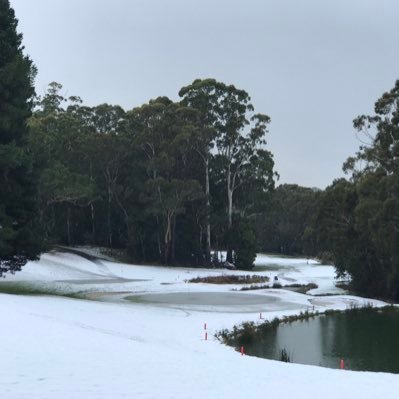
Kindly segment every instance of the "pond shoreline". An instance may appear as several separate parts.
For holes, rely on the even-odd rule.
[[[376,307],[370,302],[364,306],[352,306],[344,310],[306,311],[296,315],[277,317],[271,320],[266,320],[262,322],[245,322],[234,326],[231,330],[225,329],[216,332],[215,337],[223,343],[249,355],[264,357],[269,359],[306,364],[312,364],[320,366],[336,368],[342,367],[343,362],[333,361],[327,358],[325,347],[320,362],[315,364],[314,356],[308,356],[312,361],[306,362],[306,353],[299,362],[290,353],[285,346],[278,347],[278,343],[283,341],[279,335],[279,327],[288,331],[290,325],[305,322],[322,323],[329,325],[329,330],[324,331],[328,335],[319,339],[314,335],[315,343],[308,342],[307,351],[312,352],[318,344],[332,339],[331,334],[336,332],[339,336],[343,334],[350,335],[352,340],[354,336],[346,331],[339,331],[331,330],[331,320],[335,317],[357,317],[364,325],[371,316],[381,317],[386,314],[388,318],[394,317],[399,327],[399,307],[395,305]],[[374,366],[372,361],[371,366],[366,362],[364,367],[359,359],[352,359],[357,371],[379,371],[399,373],[399,358],[396,364],[393,360],[387,365]],[[275,348],[258,348],[264,342],[274,343]],[[399,346],[395,347],[395,342],[384,342],[385,345],[392,345],[392,350],[399,352]],[[358,331],[359,340],[368,332]],[[297,347],[297,338],[290,343],[291,347]],[[381,364],[381,359],[374,359],[374,363]],[[295,334],[289,332],[284,335],[290,336]],[[369,348],[364,348],[364,353],[369,352]],[[361,358],[361,354],[357,353],[356,357]],[[275,338],[269,342],[271,336]],[[306,348],[301,348],[301,353]],[[391,348],[389,346],[387,350],[389,352]],[[305,329],[305,325],[300,328]]]

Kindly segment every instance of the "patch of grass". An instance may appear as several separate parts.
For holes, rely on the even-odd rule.
[[[10,294],[15,295],[38,296],[59,296],[72,298],[79,299],[85,299],[84,293],[67,293],[48,288],[41,286],[34,285],[30,283],[22,282],[0,282],[0,293]]]
[[[295,284],[290,284],[283,287],[285,289],[291,289],[291,290],[296,292],[305,294],[309,291],[313,289],[317,289],[318,287],[318,285],[314,283],[305,284],[301,284],[293,283]]]
[[[254,284],[268,282],[269,280],[268,276],[248,275],[223,275],[219,276],[214,276],[198,277],[185,281],[191,283],[198,283],[219,284]]]
[[[100,250],[101,254],[112,259],[117,262],[124,263],[129,263],[133,260],[131,258],[125,249],[102,248],[101,248]]]
[[[305,294],[308,291],[319,287],[315,284],[314,283],[304,284],[298,284],[296,283],[282,286],[280,283],[275,283],[271,286],[267,285],[253,285],[245,287],[240,288],[240,291],[261,290],[259,289],[288,289],[297,292]]]
[[[248,291],[255,290],[268,289],[272,288],[268,285],[251,285],[249,286],[243,287],[238,290],[240,291]],[[237,290],[233,290],[236,291],[238,291]]]
[[[361,306],[355,303],[351,303],[347,309],[343,310],[327,310],[323,313],[326,315],[345,314],[354,314],[375,312],[378,313],[399,312],[399,307],[392,305],[388,305],[381,307],[375,307],[372,302],[368,302]]]

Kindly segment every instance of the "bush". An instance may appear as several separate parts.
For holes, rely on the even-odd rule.
[[[235,265],[238,269],[243,270],[252,270],[254,267],[254,262],[256,258],[257,249],[256,238],[253,230],[249,224],[242,222],[235,228],[234,235],[234,246],[233,244],[235,255]]]
[[[289,363],[290,361],[291,363],[291,359],[286,349],[285,348],[281,350],[280,355],[280,361]]]
[[[219,276],[212,276],[198,277],[185,281],[191,283],[198,283],[219,284],[254,284],[268,282],[269,280],[268,276],[250,275],[223,275]]]

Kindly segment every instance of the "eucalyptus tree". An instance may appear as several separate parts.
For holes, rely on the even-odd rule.
[[[22,35],[17,33],[17,20],[8,0],[0,0],[0,135],[0,274],[17,271],[30,259],[35,259],[41,251],[41,238],[35,225],[36,205],[36,173],[27,144],[27,138],[29,133],[26,122],[31,114],[34,94],[33,82],[36,73],[36,69],[30,58],[23,54]]]
[[[90,138],[90,144],[87,149],[87,155],[90,165],[90,177],[96,184],[100,200],[106,204],[106,219],[107,245],[112,248],[115,244],[114,239],[113,213],[115,204],[122,214],[122,218],[125,228],[125,242],[129,242],[133,233],[132,224],[130,220],[130,210],[128,204],[129,188],[124,181],[126,174],[124,170],[128,169],[132,166],[133,144],[133,140],[125,135],[125,112],[121,107],[108,104],[102,104],[89,109],[87,118],[85,122],[92,131]],[[91,203],[91,210],[94,214],[94,203]]]
[[[194,147],[203,160],[206,178],[206,188],[205,192],[208,199],[208,216],[210,207],[209,176],[209,161],[212,156],[218,158],[216,164],[223,169],[224,179],[227,198],[227,229],[232,230],[233,223],[234,196],[238,189],[256,175],[258,180],[261,184],[257,187],[250,187],[250,191],[267,191],[273,188],[273,162],[271,153],[264,149],[266,132],[271,118],[262,114],[255,114],[248,92],[212,79],[196,80],[190,85],[182,88],[179,93],[183,98],[182,103],[199,110],[201,129],[197,138],[193,139]],[[210,241],[210,231],[208,222],[207,231],[207,246],[209,251]],[[228,260],[232,262],[232,249],[228,248]],[[216,154],[212,153],[215,147]]]
[[[399,237],[399,80],[392,89],[381,96],[375,103],[375,113],[371,115],[361,115],[354,120],[354,126],[361,138],[362,144],[356,155],[348,159],[344,165],[344,170],[352,175],[349,182],[338,182],[326,190],[326,194],[322,196],[321,212],[330,216],[330,225],[321,223],[328,238],[323,241],[328,241],[335,258],[335,264],[339,274],[349,274],[352,279],[353,288],[367,295],[382,297],[388,297],[397,301],[399,297],[399,253],[398,249]]]
[[[40,166],[39,192],[40,218],[41,224],[49,237],[60,222],[56,216],[56,209],[60,211],[60,218],[65,220],[65,230],[66,240],[69,245],[72,241],[71,232],[71,207],[86,207],[94,195],[94,184],[90,181],[87,171],[87,162],[85,162],[86,146],[88,138],[88,130],[83,124],[78,110],[82,101],[77,97],[66,98],[61,94],[62,86],[58,83],[52,82],[43,98],[38,98],[35,111],[29,121],[29,125],[32,132],[30,139],[30,145],[35,162]]]
[[[218,102],[219,92],[219,84],[213,79],[209,79],[203,80],[197,79],[190,85],[183,87],[179,92],[179,96],[182,97],[182,104],[193,108],[198,111],[199,119],[199,129],[195,130],[190,140],[194,149],[200,157],[203,163],[205,180],[206,216],[206,244],[205,253],[206,263],[210,264],[211,260],[211,226],[210,219],[211,205],[210,186],[209,165],[211,156],[211,152],[214,147],[214,141],[217,133],[215,128],[215,124],[217,119],[216,106]]]
[[[171,100],[165,97],[160,97],[155,100],[150,100],[148,104],[144,104],[127,112],[126,119],[126,129],[133,138],[136,146],[142,154],[145,174],[146,174],[145,181],[151,179],[155,181],[159,176],[163,166],[168,167],[168,165],[162,165],[163,144],[169,140],[164,136],[167,130],[163,129],[163,122],[167,107],[172,104]],[[155,215],[156,227],[156,244],[159,261],[162,257],[162,242],[160,230],[161,221],[159,215]],[[146,242],[150,241],[147,237]]]
[[[176,236],[176,217],[186,211],[185,203],[198,199],[201,195],[200,185],[196,179],[189,176],[185,173],[189,168],[191,160],[190,154],[191,148],[187,139],[194,128],[196,115],[191,110],[164,97],[160,97],[140,107],[134,109],[128,113],[128,126],[135,134],[136,145],[140,148],[144,156],[148,178],[144,188],[143,199],[147,205],[147,213],[154,216],[157,222],[158,238],[158,248],[160,260],[167,264],[174,263],[175,259],[174,247]]]

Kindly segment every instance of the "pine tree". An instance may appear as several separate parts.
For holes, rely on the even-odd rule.
[[[33,103],[34,91],[33,82],[36,70],[30,58],[23,54],[22,35],[17,33],[17,20],[8,0],[0,0],[0,275],[6,272],[13,272],[20,269],[29,259],[35,259],[40,251],[40,237],[35,230],[34,220],[36,209],[36,180],[27,143],[28,133],[27,120],[31,114]]]

